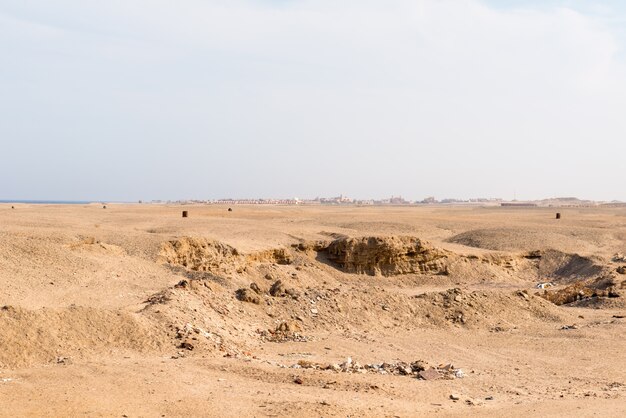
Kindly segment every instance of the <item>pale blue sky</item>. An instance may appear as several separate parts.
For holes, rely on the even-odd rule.
[[[605,200],[626,200],[626,119],[623,115],[626,104],[626,3],[617,1],[344,0],[222,1],[121,0],[99,1],[75,0],[0,0],[0,141],[2,152],[0,199],[43,199],[116,200],[242,197],[310,197],[343,194],[361,198],[401,195],[414,200],[426,197],[517,197],[521,199],[567,196]]]

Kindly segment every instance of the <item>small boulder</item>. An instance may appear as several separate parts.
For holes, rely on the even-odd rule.
[[[278,332],[288,333],[293,332],[297,332],[301,331],[301,328],[299,324],[295,322],[291,321],[284,321],[277,325],[275,331]]]
[[[253,281],[250,285],[250,289],[254,291],[255,293],[260,294],[262,293],[260,287],[255,283]]]
[[[285,288],[281,280],[277,280],[271,287],[269,291],[269,292],[271,296],[284,296],[285,294]]]
[[[187,341],[183,341],[179,346],[180,349],[185,349],[191,351],[195,348],[194,347],[193,344]]]
[[[257,304],[261,304],[261,299],[258,294],[253,291],[252,289],[245,288],[241,288],[236,291],[236,295],[237,299],[241,301],[246,302]]]
[[[425,361],[419,360],[412,362],[410,366],[411,366],[412,371],[417,373],[425,370],[428,368],[428,364]]]
[[[173,287],[178,288],[180,288],[185,289],[189,287],[190,287],[190,283],[186,280],[184,279],[180,281]]]
[[[429,369],[421,371],[418,373],[418,377],[424,380],[435,380],[440,379],[441,375],[436,369],[431,367]]]

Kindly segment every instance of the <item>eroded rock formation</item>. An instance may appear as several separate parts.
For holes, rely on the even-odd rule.
[[[351,273],[388,276],[413,273],[445,274],[447,272],[448,260],[451,254],[443,250],[434,247],[416,237],[402,236],[391,236],[389,237],[374,237],[340,238],[330,243],[325,251],[329,260],[339,266],[343,271]]]

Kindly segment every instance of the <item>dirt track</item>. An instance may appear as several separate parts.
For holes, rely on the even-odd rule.
[[[112,205],[72,206],[0,205],[0,325],[0,415],[5,416],[425,416],[626,416],[626,378],[625,275],[615,272],[624,263],[613,256],[626,253],[626,208],[562,208],[563,220],[554,220],[554,210],[456,207],[257,207],[185,206],[191,217],[181,218],[182,206]],[[435,381],[368,368],[364,365],[408,363],[421,360],[443,376]],[[588,286],[573,303],[558,306],[541,297],[538,282],[553,282],[548,292],[565,292],[571,286]],[[447,363],[462,371],[460,378],[441,372]],[[362,366],[341,368],[348,357]]]

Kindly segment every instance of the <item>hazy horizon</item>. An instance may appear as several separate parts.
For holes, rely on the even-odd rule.
[[[306,197],[279,197],[267,196],[258,198],[240,197],[235,198],[226,196],[213,199],[204,199],[200,198],[192,199],[166,199],[138,200],[130,201],[98,199],[84,200],[80,199],[74,200],[34,199],[0,199],[0,203],[5,204],[15,203],[36,204],[77,204],[100,203],[114,204],[118,203],[123,204],[164,202],[205,201],[209,202],[213,201],[228,200],[290,200],[297,199],[305,201],[328,198],[334,198],[339,197],[334,195],[324,195],[326,196]],[[496,197],[480,197],[480,196],[464,199],[453,197],[443,197],[429,196],[422,199],[404,199],[409,202],[420,203],[427,198],[434,197],[436,201],[435,203],[440,203],[444,200],[453,200],[466,201],[480,199],[487,199],[496,200],[500,199],[505,202],[515,201],[522,202],[538,202],[544,200],[560,200],[577,199],[580,201],[594,201],[591,199],[586,199],[573,196],[562,196],[550,197],[543,199],[527,199],[523,200],[514,198],[512,199],[507,199]],[[400,197],[404,198],[404,196],[379,196],[364,198],[354,198],[344,195],[342,196],[352,199],[357,202],[370,200],[377,201],[389,199],[395,197]],[[595,202],[618,203],[626,203],[615,199],[607,201],[597,201]]]
[[[626,122],[621,113],[626,103],[626,4],[616,1],[553,0],[545,1],[416,0],[368,1],[243,0],[179,2],[132,0],[109,2],[0,0],[0,136],[2,144],[0,199],[116,201],[240,198],[308,198],[344,195],[359,199],[402,196],[408,200],[491,197],[526,200],[565,196],[604,201],[626,200],[624,157],[626,153]]]

